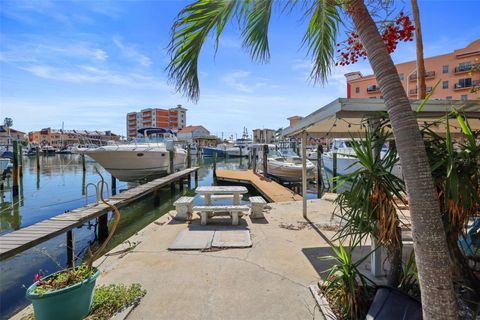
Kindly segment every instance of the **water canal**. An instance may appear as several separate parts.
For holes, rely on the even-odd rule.
[[[60,214],[66,211],[84,206],[86,201],[85,186],[91,183],[97,183],[100,179],[97,169],[109,184],[112,178],[102,167],[87,158],[85,174],[82,169],[81,157],[77,155],[56,155],[41,158],[41,170],[37,173],[35,157],[24,157],[23,177],[20,181],[20,196],[16,199],[12,199],[8,184],[1,195],[0,224],[0,236]],[[0,319],[7,319],[28,304],[25,295],[25,289],[31,284],[35,273],[48,274],[56,271],[66,266],[66,235],[62,234],[20,254],[0,262]],[[194,195],[194,190],[186,188],[181,192],[178,188],[173,196],[168,186],[160,191],[160,204],[155,206],[153,197],[143,198],[121,209],[122,218],[116,233],[106,250],[111,249],[174,208],[172,203],[183,194]],[[93,220],[73,230],[77,261],[84,259],[88,246],[96,242],[95,227],[96,220]],[[213,171],[212,158],[204,159],[194,159],[193,164],[199,166],[199,185],[213,185]],[[217,167],[227,169],[246,168],[248,161],[236,159],[218,160]],[[117,181],[117,192],[136,185]],[[90,188],[89,202],[95,202],[94,189]],[[254,189],[242,199],[245,203],[249,195],[256,194]],[[308,198],[316,198],[312,192]],[[197,198],[195,203],[200,203],[201,199]]]

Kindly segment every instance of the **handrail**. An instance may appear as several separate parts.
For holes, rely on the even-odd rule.
[[[86,203],[86,207],[88,204],[88,187],[91,185],[95,188],[96,202],[98,205],[98,199],[99,201],[98,194],[98,189],[97,185],[96,185],[93,183],[88,183],[85,187]]]

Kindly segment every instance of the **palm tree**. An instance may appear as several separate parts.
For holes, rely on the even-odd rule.
[[[411,0],[412,10],[414,20],[415,28],[416,47],[417,79],[417,99],[425,99],[426,95],[426,86],[425,75],[426,71],[425,70],[423,50],[423,44],[421,28],[420,15],[417,0]]]
[[[300,7],[309,23],[302,41],[313,61],[311,77],[315,82],[325,83],[334,64],[335,44],[342,8],[351,18],[355,28],[367,52],[369,60],[380,87],[392,125],[408,192],[412,223],[412,230],[422,296],[423,312],[424,319],[458,319],[456,298],[452,281],[451,262],[448,254],[446,238],[442,223],[439,205],[435,197],[433,181],[424,145],[415,116],[412,110],[396,69],[376,26],[363,0],[352,0],[338,6],[334,0],[301,1],[291,0],[282,2],[285,6],[283,12],[293,12],[294,7]],[[172,37],[169,49],[172,56],[168,67],[169,77],[175,84],[177,89],[196,102],[199,97],[198,60],[203,44],[210,33],[214,33],[216,46],[227,21],[236,18],[242,27],[243,46],[249,50],[253,60],[268,62],[270,55],[268,37],[268,28],[274,0],[230,0],[199,0],[183,8],[172,27]]]

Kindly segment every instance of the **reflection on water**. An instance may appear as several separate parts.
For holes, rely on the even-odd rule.
[[[81,158],[77,155],[56,155],[41,157],[41,170],[37,173],[35,157],[24,157],[23,177],[19,184],[19,196],[14,200],[9,192],[12,181],[6,181],[5,192],[1,193],[0,224],[0,235],[8,233],[63,213],[67,210],[72,210],[85,205],[85,186],[91,183],[96,184],[100,179],[96,168],[110,185],[111,177],[102,167],[87,158],[85,174],[82,169]],[[44,274],[55,272],[66,265],[66,235],[62,234],[20,254],[0,262],[0,319],[7,318],[29,303],[25,298],[25,288],[30,285],[35,274],[40,271]],[[107,249],[111,249],[173,208],[173,202],[183,194],[193,195],[195,191],[185,188],[181,193],[178,189],[173,197],[168,187],[159,191],[160,203],[156,203],[152,197],[147,197],[120,209],[122,218],[116,233]],[[77,263],[82,260],[89,245],[94,244],[96,240],[96,220],[93,220],[73,230]],[[199,185],[213,185],[212,158],[195,160],[199,167]],[[246,168],[247,160],[231,159],[225,160],[219,159],[216,167],[232,169],[239,167]],[[132,187],[136,184],[117,181],[117,191]],[[92,187],[89,194],[89,202],[95,202]],[[197,204],[201,199],[195,199]]]

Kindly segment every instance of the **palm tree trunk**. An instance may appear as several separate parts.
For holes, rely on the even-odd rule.
[[[435,194],[433,181],[424,145],[415,116],[400,80],[394,64],[385,46],[374,22],[362,0],[351,0],[348,10],[356,29],[367,52],[369,60],[383,95],[392,126],[407,188],[412,222],[412,231],[422,297],[423,318],[427,320],[434,319],[458,319],[457,304],[452,279],[451,262],[448,251],[445,232],[442,223],[439,206]]]
[[[423,42],[422,37],[420,17],[417,0],[411,0],[412,10],[413,15],[414,19],[415,29],[416,47],[417,69],[417,99],[425,99],[426,95],[426,86],[425,73],[426,73],[425,69],[423,51]]]

